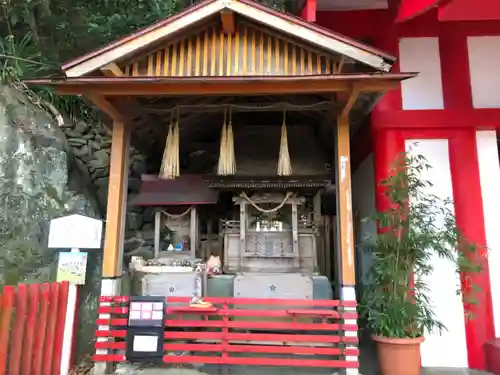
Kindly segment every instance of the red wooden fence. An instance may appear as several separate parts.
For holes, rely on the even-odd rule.
[[[189,298],[169,297],[167,303],[165,325],[167,329],[164,335],[164,354],[163,361],[167,363],[197,363],[227,365],[248,365],[302,367],[358,368],[358,350],[356,302],[352,301],[221,298],[206,298],[214,305],[210,309],[189,307]],[[97,332],[96,348],[99,352],[94,357],[94,361],[111,362],[121,362],[126,361],[125,353],[126,345],[125,341],[113,341],[117,338],[125,338],[127,334],[128,297],[101,297],[101,305],[98,310],[101,316],[96,323],[101,327]],[[170,355],[179,351],[188,352],[189,355]],[[178,329],[173,331],[167,328]]]
[[[0,296],[0,375],[60,375],[62,349],[69,285],[66,281],[62,283],[47,283],[26,285],[22,283],[16,287],[6,286]]]

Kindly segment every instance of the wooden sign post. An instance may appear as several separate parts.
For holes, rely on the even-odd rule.
[[[68,374],[72,363],[73,355],[72,351],[75,331],[75,319],[78,301],[78,285],[85,284],[87,260],[87,252],[80,252],[80,249],[102,249],[102,232],[103,222],[100,220],[81,215],[76,214],[51,220],[49,234],[48,248],[71,249],[71,252],[60,252],[58,261],[57,278],[58,282],[69,281],[69,288],[65,319],[61,360],[60,374],[64,375]]]

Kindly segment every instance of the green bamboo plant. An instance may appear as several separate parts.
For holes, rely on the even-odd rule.
[[[484,256],[485,246],[468,242],[460,233],[457,227],[451,200],[428,193],[432,183],[421,178],[421,174],[427,169],[431,168],[424,156],[404,152],[396,161],[389,177],[381,183],[384,188],[389,208],[366,219],[377,222],[378,234],[364,240],[363,248],[373,255],[373,264],[369,272],[369,281],[363,290],[360,306],[361,317],[366,321],[367,327],[373,335],[391,338],[415,338],[436,330],[440,332],[446,328],[434,313],[426,277],[434,271],[432,260],[435,256],[446,259],[454,263],[461,276],[462,285],[457,285],[457,293],[463,292],[463,299],[472,304],[479,291],[471,282],[471,274],[481,271],[481,256]]]

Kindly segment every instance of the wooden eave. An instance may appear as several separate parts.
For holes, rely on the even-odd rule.
[[[70,95],[84,95],[88,96],[95,92],[107,97],[134,96],[210,95],[224,95],[301,94],[347,92],[351,92],[355,86],[358,92],[370,93],[383,92],[394,88],[403,80],[414,77],[417,73],[389,73],[377,74],[345,74],[301,76],[219,77],[95,77],[44,79],[29,80],[24,82],[31,84],[54,86],[58,93]]]
[[[62,67],[67,77],[73,78],[81,77],[97,71],[108,64],[117,64],[147,51],[159,43],[175,39],[181,33],[186,34],[191,29],[202,26],[222,14],[232,13],[247,21],[275,31],[283,37],[293,39],[324,52],[326,56],[331,55],[337,56],[341,55],[370,67],[376,71],[383,72],[389,72],[395,59],[381,51],[293,16],[279,12],[250,0],[206,0],[186,9],[180,13],[109,45],[66,63]],[[227,26],[223,26],[224,32],[227,33]]]

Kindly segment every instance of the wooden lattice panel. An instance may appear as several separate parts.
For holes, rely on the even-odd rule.
[[[168,43],[149,54],[127,64],[123,68],[126,76],[167,76],[174,77],[197,76],[293,76],[332,74],[337,72],[338,63],[335,58],[280,37],[267,30],[261,29],[249,24],[241,24],[233,35],[224,33],[222,29],[218,26],[209,27],[196,34],[188,36],[173,43]]]

